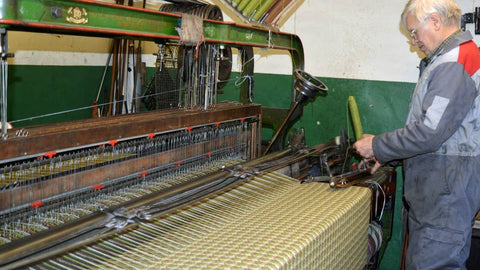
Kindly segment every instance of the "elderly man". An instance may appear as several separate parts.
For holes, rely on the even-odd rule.
[[[353,145],[356,151],[367,160],[376,160],[375,171],[381,163],[397,160],[404,160],[405,181],[404,186],[404,195],[409,208],[408,224],[409,228],[409,240],[406,261],[406,269],[465,269],[465,262],[469,255],[472,225],[475,214],[480,209],[480,99],[477,91],[480,81],[480,59],[479,52],[469,32],[463,32],[459,29],[461,10],[453,0],[409,0],[402,14],[401,22],[410,34],[412,45],[416,46],[427,56],[420,63],[420,76],[413,95],[405,127],[375,136],[367,133]]]

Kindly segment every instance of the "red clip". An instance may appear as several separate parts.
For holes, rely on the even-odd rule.
[[[105,186],[101,184],[96,184],[92,186],[92,189],[94,189],[98,191],[103,189]]]
[[[55,151],[51,151],[53,152],[49,152],[44,155],[45,157],[50,158],[51,158],[57,154]]]
[[[37,160],[40,160],[44,158],[44,157],[49,158],[51,158],[57,154],[55,151],[51,151],[53,152],[48,152],[44,155],[39,156],[38,155]]]
[[[119,142],[117,141],[119,140],[113,140],[107,143],[112,146],[112,147]]]
[[[32,208],[38,208],[42,206],[43,205],[42,201],[37,201],[30,204],[31,209]]]
[[[174,168],[176,168],[180,166],[180,164],[184,161],[182,160],[178,161],[177,161],[174,166]]]
[[[243,116],[240,120],[242,121],[240,122],[243,122],[247,119],[244,117]]]
[[[156,136],[155,135],[154,133],[150,133],[149,135],[148,133],[148,138],[151,139]]]
[[[230,151],[233,151],[235,148],[235,146],[231,146]]]
[[[191,132],[190,131],[194,128],[192,127],[187,127],[187,131]]]
[[[206,155],[207,158],[210,158],[213,153],[214,152],[208,152]]]
[[[146,176],[147,172],[147,170],[143,171],[139,174],[140,179],[141,178],[142,178]]]
[[[220,124],[220,122],[216,122],[215,125],[218,127]]]

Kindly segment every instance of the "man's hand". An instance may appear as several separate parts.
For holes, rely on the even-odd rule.
[[[382,164],[378,161],[376,160],[373,151],[372,144],[373,138],[376,136],[369,134],[364,134],[358,141],[354,143],[353,147],[364,159],[364,163],[368,164],[370,160],[374,160],[375,162],[374,166],[370,169],[372,174],[376,172],[381,166]]]
[[[369,134],[364,134],[359,140],[354,143],[353,148],[363,157],[368,160],[371,160],[374,156],[373,150],[372,148],[372,144],[373,138],[376,136]]]
[[[382,166],[382,163],[378,162],[380,161],[375,160],[375,164],[374,165],[371,169],[370,171],[372,175],[373,174]]]

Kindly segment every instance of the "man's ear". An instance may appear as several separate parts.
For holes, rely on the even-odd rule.
[[[433,28],[436,32],[437,31],[441,28],[442,24],[442,22],[440,17],[437,13],[434,13],[430,14],[429,18],[433,23]]]

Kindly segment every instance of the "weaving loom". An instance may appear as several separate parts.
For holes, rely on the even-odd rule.
[[[178,7],[163,7],[161,12],[91,1],[1,0],[0,32],[2,96],[0,158],[0,269],[30,268],[35,269],[160,269],[204,268],[208,269],[245,268],[294,269],[363,269],[367,263],[368,231],[370,222],[383,214],[384,210],[392,207],[395,185],[394,174],[386,168],[373,177],[363,171],[343,174],[352,154],[346,150],[350,141],[345,135],[314,147],[304,146],[302,133],[295,134],[287,148],[286,132],[301,113],[302,103],[325,89],[323,85],[303,71],[303,51],[301,42],[295,35],[221,22],[217,8],[203,6],[178,13]],[[175,98],[166,102],[154,98],[149,111],[20,128],[6,129],[7,57],[13,56],[8,52],[7,33],[15,30],[148,40],[159,44],[159,63],[163,67],[164,48],[180,43]],[[264,152],[261,147],[260,132],[265,115],[276,111],[251,103],[252,84],[247,81],[241,85],[241,102],[216,102],[218,76],[229,76],[220,72],[221,60],[229,53],[226,45],[239,49],[243,63],[241,75],[251,75],[254,69],[249,60],[253,47],[287,50],[292,56],[293,75],[292,105]],[[200,27],[203,40],[186,40],[187,27],[192,24]],[[155,74],[150,91],[157,95],[156,79],[165,78],[166,74]],[[196,16],[200,9],[210,15],[203,18]],[[198,42],[205,44],[197,59]],[[110,113],[123,108],[111,106]]]

